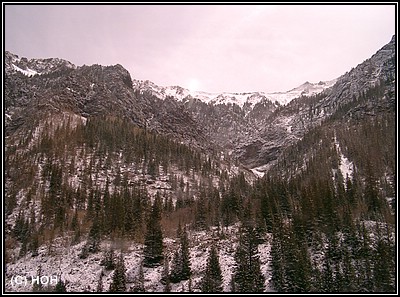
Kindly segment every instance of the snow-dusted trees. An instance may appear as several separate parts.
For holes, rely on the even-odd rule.
[[[158,266],[162,263],[163,259],[163,236],[160,223],[161,219],[162,203],[160,196],[156,195],[152,208],[151,212],[147,220],[147,227],[145,236],[144,259],[143,265],[146,267],[153,267]]]
[[[223,289],[222,284],[222,276],[219,261],[218,251],[214,245],[212,245],[207,261],[207,265],[200,283],[200,288],[202,292],[212,293],[215,292],[222,292]]]

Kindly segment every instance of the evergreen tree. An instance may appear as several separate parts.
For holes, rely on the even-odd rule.
[[[375,219],[379,218],[380,212],[383,206],[383,204],[379,195],[378,186],[378,181],[373,172],[371,162],[368,161],[367,164],[366,176],[365,183],[364,198],[368,208],[368,216],[370,216],[370,218]]]
[[[115,254],[113,249],[111,249],[104,252],[103,257],[103,258],[100,263],[100,265],[105,266],[105,270],[112,270],[115,268],[115,264],[114,257],[115,259]]]
[[[223,289],[222,284],[222,276],[219,261],[218,253],[214,245],[213,245],[210,252],[209,256],[207,260],[207,265],[203,276],[200,283],[201,291],[210,293],[215,292],[222,292]]]
[[[230,284],[230,291],[232,292],[236,292],[236,287],[234,278],[234,274],[231,275]]]
[[[343,292],[354,292],[355,290],[355,284],[354,282],[356,277],[355,275],[355,271],[353,266],[352,259],[350,253],[346,247],[343,252],[343,271],[342,276]]]
[[[41,282],[39,280],[38,282],[34,282],[33,285],[32,291],[35,292],[39,292],[43,291],[43,286]],[[36,277],[40,280],[42,276],[42,268],[40,264],[37,269]]]
[[[283,242],[284,230],[281,228],[276,227],[276,223],[274,228],[273,226],[273,233],[271,249],[271,260],[272,278],[272,282],[273,286],[276,291],[280,292],[284,291],[285,287],[285,282],[286,276],[284,267],[285,263],[283,246]]]
[[[80,255],[80,258],[87,258],[88,254],[91,253],[95,253],[99,251],[100,245],[100,225],[98,217],[96,216],[94,220],[91,228],[89,232],[88,238],[86,244],[83,246],[82,251]]]
[[[373,292],[372,265],[372,257],[371,240],[370,235],[363,221],[361,225],[361,229],[359,230],[360,234],[359,236],[361,240],[361,248],[359,252],[360,258],[360,268],[358,272],[360,280],[360,290],[368,292]]]
[[[30,235],[30,233],[29,222],[27,218],[24,223],[23,223],[21,235],[21,241],[22,243],[21,248],[19,254],[20,257],[24,256],[26,254],[28,247],[28,242]]]
[[[292,238],[289,247],[285,249],[287,261],[287,281],[288,285],[287,290],[289,292],[309,292],[311,285],[311,273],[312,269],[309,255],[306,244]]]
[[[249,205],[245,209],[241,229],[239,242],[234,256],[236,264],[234,275],[235,288],[237,292],[263,292],[265,279],[261,271],[261,266],[258,251],[258,244],[257,233],[252,222]]]
[[[103,292],[103,278],[104,274],[103,270],[102,270],[99,276],[98,282],[97,283],[96,292]]]
[[[392,260],[395,256],[392,252],[390,240],[382,235],[382,231],[380,229],[377,224],[376,233],[377,238],[374,243],[373,260],[373,267],[374,265],[373,275],[374,291],[383,293],[394,292],[395,290],[394,283],[392,279],[395,279],[394,274],[392,277]]]
[[[77,230],[75,229],[79,228],[78,219],[78,213],[77,209],[75,209],[73,217],[71,221],[71,224],[70,229],[73,230]]]
[[[139,267],[138,276],[136,277],[134,286],[132,290],[132,292],[145,292],[144,281],[143,264],[143,262],[142,261]]]
[[[122,253],[121,253],[118,260],[112,279],[112,283],[110,285],[109,292],[125,292],[126,290],[126,270],[124,261]]]
[[[188,291],[189,293],[193,292],[192,287],[192,281],[191,277],[189,277],[188,286]]]
[[[154,267],[160,265],[163,259],[163,237],[161,227],[161,216],[162,204],[160,196],[156,195],[152,208],[151,213],[147,221],[147,228],[145,238],[144,257],[144,261],[143,265],[146,267]]]
[[[165,284],[164,285],[164,292],[170,292],[171,290],[170,274],[169,267],[169,262],[168,258],[164,257],[164,264],[163,271],[161,279],[161,283]]]
[[[182,275],[183,279],[187,279],[190,277],[191,273],[190,262],[189,243],[188,234],[186,226],[185,226],[182,233],[181,240],[182,261],[183,265],[182,270]]]
[[[338,253],[339,247],[336,233],[328,234],[327,239],[327,247],[324,254],[324,257],[322,273],[322,281],[321,288],[323,292],[334,292],[340,289],[337,282],[338,272],[337,268],[339,260],[338,257]]]
[[[37,232],[34,232],[31,236],[31,242],[29,246],[29,250],[31,251],[31,256],[34,257],[38,256],[39,241]]]
[[[203,191],[201,191],[199,198],[196,202],[197,206],[196,208],[195,219],[195,226],[196,230],[206,230],[207,226],[206,209],[206,201],[205,192]]]
[[[183,231],[182,230],[179,222],[177,234],[180,239],[180,247],[176,251],[174,255],[170,278],[171,282],[175,283],[180,281],[189,279],[191,272],[190,264],[189,245],[188,235],[186,229],[186,225]]]
[[[61,276],[59,279],[59,280],[56,285],[54,289],[54,292],[60,293],[65,292],[67,292],[65,282],[61,280]]]

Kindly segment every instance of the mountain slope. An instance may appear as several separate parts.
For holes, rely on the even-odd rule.
[[[284,148],[302,138],[308,130],[319,125],[324,121],[332,117],[336,117],[342,121],[370,112],[385,111],[394,111],[395,103],[395,58],[396,50],[394,36],[391,41],[369,59],[365,61],[339,78],[333,86],[314,96],[297,98],[286,105],[275,110],[261,129],[255,130],[248,136],[241,139],[235,150],[235,154],[240,161],[251,168],[266,165],[270,167],[272,162],[278,157]]]
[[[28,61],[6,52],[6,59],[5,93],[4,102],[6,118],[5,125],[6,134],[9,134],[25,122],[29,122],[44,110],[57,112],[66,110],[83,117],[95,115],[111,115],[125,118],[138,126],[168,134],[176,138],[199,147],[209,149],[210,147],[200,127],[196,126],[188,113],[176,102],[171,101],[168,105],[153,97],[138,96],[133,88],[130,73],[120,65],[108,66],[93,65],[77,67],[68,62],[58,59],[33,59]],[[15,69],[29,69],[41,74],[32,76]]]

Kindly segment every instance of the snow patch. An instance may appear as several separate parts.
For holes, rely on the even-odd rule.
[[[24,70],[13,64],[12,65],[14,69],[15,70],[20,72],[29,77],[33,76],[37,74],[41,74],[39,73],[38,72],[27,67],[27,68],[28,69]]]
[[[267,164],[257,167],[251,169],[251,170],[257,177],[262,178],[269,170],[273,165],[276,162],[272,162],[268,164]]]
[[[340,146],[338,140],[337,142],[336,133],[334,136],[334,143],[336,147],[336,149],[340,157],[339,163],[339,167],[338,170],[342,173],[344,186],[346,189],[346,179],[347,177],[351,178],[353,174],[353,162],[349,161],[347,157],[345,157],[341,150]],[[336,173],[336,169],[334,169],[333,171],[334,175]]]

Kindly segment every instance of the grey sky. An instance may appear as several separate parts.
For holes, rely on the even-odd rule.
[[[176,85],[212,92],[287,91],[307,81],[315,82],[334,79],[371,56],[391,39],[395,32],[395,5],[213,5],[40,5],[3,5],[5,22],[4,37],[4,48],[22,57],[33,58],[57,57],[65,59],[79,66],[95,64],[110,65],[120,63],[137,79],[148,79],[161,86]]]

